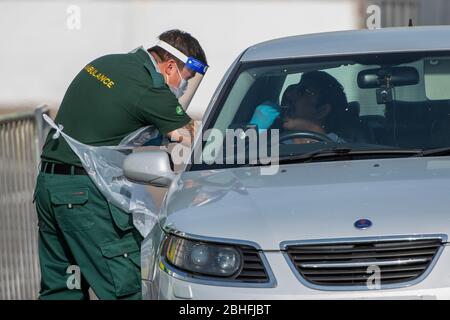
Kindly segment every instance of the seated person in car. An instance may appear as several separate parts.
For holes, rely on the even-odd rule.
[[[340,121],[343,117],[348,104],[347,99],[342,86],[336,79],[327,73],[322,71],[313,71],[304,73],[299,83],[288,87],[283,95],[282,104],[285,110],[281,116],[282,124],[282,128],[294,132],[308,131],[325,135],[332,141],[337,142],[346,142],[338,136]],[[318,142],[313,138],[295,138],[290,141],[292,143],[303,143]]]

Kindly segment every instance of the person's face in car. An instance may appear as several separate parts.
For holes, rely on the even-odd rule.
[[[284,117],[283,126],[284,129],[293,130],[304,130],[315,131],[323,133],[324,131],[321,126],[323,120],[329,113],[331,109],[331,106],[322,102],[320,94],[320,88],[311,84],[300,83],[299,85],[288,88],[286,93],[287,111]]]

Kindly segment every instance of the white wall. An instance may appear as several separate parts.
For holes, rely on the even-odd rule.
[[[358,13],[357,0],[260,0],[232,1],[228,0],[152,1],[99,0],[83,1],[37,1],[13,0],[15,1],[0,1],[0,105],[47,102],[57,106],[61,100],[69,83],[82,67],[94,58],[108,53],[127,52],[140,45],[150,46],[157,35],[168,29],[177,28],[188,31],[200,41],[207,55],[210,68],[188,111],[192,116],[199,118],[206,107],[213,92],[225,71],[239,53],[252,44],[278,37],[316,32],[357,28]],[[81,9],[81,29],[69,30],[67,26],[67,9],[72,3]]]

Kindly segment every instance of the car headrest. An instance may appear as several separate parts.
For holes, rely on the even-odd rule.
[[[360,113],[360,103],[357,101],[352,101],[348,103],[348,107],[346,108],[346,112],[351,113],[349,114],[355,115],[359,117]]]

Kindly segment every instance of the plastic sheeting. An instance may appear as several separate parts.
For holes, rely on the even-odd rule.
[[[46,115],[43,115],[45,121],[56,131],[53,136],[53,139],[57,139],[61,136],[65,139],[75,154],[79,157],[84,168],[94,183],[109,202],[127,212],[133,215],[133,221],[134,225],[144,238],[147,236],[157,221],[157,210],[151,195],[144,185],[131,182],[125,178],[122,167],[125,157],[131,153],[134,148],[144,145],[150,140],[158,137],[159,132],[155,127],[149,126],[141,128],[133,132],[126,137],[116,146],[92,146],[84,144],[76,140],[64,133],[62,125],[56,125],[54,121]]]

